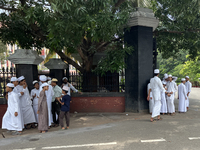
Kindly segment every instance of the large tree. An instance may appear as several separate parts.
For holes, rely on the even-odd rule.
[[[23,48],[28,48],[35,47],[39,50],[43,47],[49,48],[52,51],[56,52],[61,58],[74,66],[81,72],[91,72],[93,59],[96,52],[102,52],[107,50],[108,54],[106,58],[99,63],[99,70],[107,71],[110,70],[118,70],[124,65],[123,60],[127,53],[131,54],[131,49],[127,47],[123,48],[123,30],[129,18],[129,15],[136,5],[130,5],[130,0],[46,0],[0,0],[0,9],[3,10],[0,16],[1,22],[0,37],[3,42],[10,43],[18,43]],[[200,5],[198,0],[151,0],[147,6],[153,9],[156,16],[160,21],[159,27],[154,31],[154,35],[157,39],[158,50],[163,54],[163,58],[168,58],[175,55],[181,50],[188,51],[190,58],[195,58],[199,50],[200,44],[199,32],[200,30],[200,13],[199,9]],[[65,54],[68,53],[77,53],[82,59],[81,65],[78,64]],[[139,5],[144,4],[140,0]]]
[[[39,51],[43,47],[49,48],[51,51],[55,52],[64,60],[75,67],[81,72],[90,72],[92,68],[94,53],[107,51],[110,52],[110,50],[117,51],[122,54],[120,59],[115,59],[115,55],[110,58],[115,60],[113,66],[120,65],[114,70],[119,70],[120,66],[124,65],[122,60],[127,54],[131,52],[131,48],[122,48],[123,29],[127,22],[129,17],[129,13],[133,10],[130,4],[124,0],[89,0],[91,1],[83,0],[43,0],[39,1],[31,0],[0,0],[0,9],[4,10],[0,16],[1,21],[0,36],[3,42],[9,43],[13,43],[17,42],[21,48],[30,49],[28,48],[35,47]],[[81,66],[65,54],[67,53],[77,53],[82,59]],[[108,71],[108,69],[103,71]]]

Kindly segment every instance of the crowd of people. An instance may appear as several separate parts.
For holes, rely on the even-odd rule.
[[[70,116],[69,114],[71,97],[70,96],[71,90],[81,93],[71,84],[68,81],[67,77],[62,78],[63,84],[60,86],[57,85],[58,81],[56,78],[51,79],[51,78],[44,75],[40,75],[38,80],[33,81],[34,89],[32,89],[30,94],[27,85],[26,80],[24,76],[16,77],[12,77],[10,83],[7,83],[6,88],[5,96],[7,100],[8,107],[6,112],[3,117],[2,122],[2,129],[7,129],[7,131],[13,135],[21,135],[24,128],[25,129],[37,128],[41,133],[45,133],[52,127],[57,127],[60,125],[63,130],[69,128],[69,124]],[[66,121],[66,128],[63,122],[64,116]]]
[[[189,80],[189,76],[185,76],[187,77],[181,79],[181,84],[177,85],[175,81],[177,80],[177,77],[171,76],[173,75],[164,74],[164,77],[162,81],[161,80],[158,76],[160,75],[159,69],[155,69],[154,72],[154,78],[151,78],[149,83],[147,87],[147,91],[148,95],[147,99],[149,102],[149,108],[151,116],[151,122],[153,122],[156,120],[162,120],[161,116],[160,118],[160,114],[176,115],[175,114],[175,106],[174,104],[175,94],[178,90],[178,97],[179,101],[178,110],[179,113],[184,113],[188,111],[189,107],[189,98],[191,90],[192,85],[190,81]]]

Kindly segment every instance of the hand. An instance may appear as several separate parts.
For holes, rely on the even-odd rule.
[[[37,111],[37,114],[39,114],[39,111]]]
[[[20,92],[21,95],[24,95],[24,92]]]
[[[18,116],[18,112],[15,112],[14,116],[15,115],[16,118]]]
[[[173,92],[170,92],[170,94],[173,94]]]
[[[23,86],[23,87],[25,90],[27,86],[26,82]]]
[[[167,96],[170,97],[172,95],[168,93]]]
[[[147,99],[148,102],[150,100],[150,96],[148,96]]]
[[[187,95],[188,98],[189,94],[189,92]]]
[[[82,94],[82,92],[77,92],[80,94]]]
[[[187,100],[187,97],[184,99]]]
[[[56,97],[56,100],[59,101],[60,99],[60,97]]]
[[[149,98],[152,99],[152,97]]]
[[[33,97],[33,100],[36,96],[36,93]]]

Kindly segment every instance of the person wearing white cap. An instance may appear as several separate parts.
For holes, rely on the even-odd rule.
[[[24,94],[24,92],[18,92],[17,88],[15,87],[19,84],[18,79],[17,77],[12,77],[11,79],[11,83],[15,84],[14,85],[14,87],[13,91],[19,95],[17,96],[20,96]]]
[[[185,77],[186,81],[185,85],[186,87],[187,98],[186,102],[187,110],[189,110],[189,98],[191,91],[192,85],[190,81],[189,80],[189,76],[187,76]]]
[[[39,84],[37,80],[35,80],[34,82],[33,80],[34,89],[31,90],[31,99],[33,103],[33,108],[36,120],[36,123],[38,123],[38,114],[37,113],[38,109],[38,105],[39,91]]]
[[[163,79],[163,81],[168,82],[168,75],[169,74],[165,73]]]
[[[167,113],[167,107],[166,96],[165,92],[161,91],[161,112],[164,116],[165,113]],[[163,86],[165,89],[166,83],[165,81],[162,81]]]
[[[62,87],[65,86],[69,87],[68,93],[67,93],[70,97],[71,93],[71,89],[72,90],[77,93],[78,92],[80,94],[82,94],[82,92],[79,92],[73,85],[68,82],[68,78],[66,77],[65,76],[62,80],[63,82]]]
[[[49,125],[49,129],[50,127],[51,126],[53,122],[52,111],[52,98],[54,94],[53,88],[50,84],[48,90],[45,91],[47,99],[48,109],[48,115],[49,123],[48,121]],[[45,75],[41,75],[40,77],[40,81],[43,83],[41,84],[46,83],[47,79],[47,78]],[[39,94],[42,90],[42,86],[40,86],[39,90]]]
[[[150,92],[149,106],[149,111],[151,115],[152,113],[154,104],[153,95],[152,97],[152,92]],[[150,84],[150,82],[147,87],[147,95],[149,91],[151,89]]]
[[[61,101],[60,98],[57,98],[58,101],[61,105],[61,109],[59,117],[59,121],[61,128],[61,129],[65,130],[63,129],[69,129],[70,114],[69,112],[70,108],[70,104],[71,98],[67,93],[68,93],[69,87],[65,86],[63,86],[62,90],[62,94],[65,95],[61,98],[63,99]],[[65,128],[63,123],[63,119],[65,116],[65,119],[67,127]]]
[[[169,81],[166,86],[167,88],[167,94],[166,92],[167,96],[167,103],[168,113],[172,115],[175,115],[175,109],[174,100],[175,92],[177,91],[177,87],[176,83],[172,80],[172,75],[167,76],[169,77]]]
[[[39,95],[38,104],[38,112],[37,110],[38,118],[38,130],[42,133],[44,133],[48,131],[49,124],[48,113],[48,106],[47,102],[46,91],[48,90],[49,86],[49,84],[45,83],[44,82],[41,86],[42,90]]]
[[[6,92],[8,92],[8,107],[6,112],[3,117],[2,122],[2,129],[6,129],[10,131],[15,131],[11,134],[16,135],[20,135],[22,133],[23,127],[22,121],[20,108],[18,102],[19,104],[19,101],[17,93],[13,92],[14,86],[14,84],[10,83],[9,82],[6,86]]]
[[[151,89],[149,91],[147,99],[149,102],[150,98],[150,93],[152,90],[152,93],[154,101],[154,105],[151,118],[151,122],[153,122],[155,117],[157,117],[158,120],[161,120],[160,114],[161,104],[161,91],[164,92],[165,92],[165,90],[159,77],[158,78],[159,74],[159,69],[155,69],[154,72],[154,79],[153,77],[150,81],[150,85]]]
[[[18,78],[19,84],[16,88],[18,92],[18,93],[23,92],[24,94],[19,97],[20,101],[20,104],[23,116],[23,119],[25,127],[26,128],[28,129],[32,127],[33,128],[35,128],[34,123],[36,122],[34,112],[32,107],[32,103],[31,100],[27,86],[25,79],[25,78],[26,77],[22,76]],[[27,124],[31,124],[30,126]]]
[[[186,100],[187,100],[187,96],[185,84],[186,81],[185,78],[182,78],[181,81],[183,83],[179,84],[178,89],[178,96],[179,102],[178,111],[179,113],[183,113],[187,111]]]

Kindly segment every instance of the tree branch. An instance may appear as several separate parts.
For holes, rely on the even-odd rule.
[[[158,36],[160,32],[161,33],[171,33],[178,34],[182,34],[186,32],[200,32],[200,29],[193,30],[189,29],[188,30],[182,31],[173,31],[163,30],[159,31],[155,30],[154,33],[155,36]]]
[[[0,10],[1,9],[9,11],[17,11],[19,9],[13,8],[7,8],[3,6],[0,6]]]
[[[113,9],[113,14],[115,12],[120,5],[126,1],[127,0],[118,0]]]
[[[66,55],[61,51],[55,50],[55,51],[61,58],[63,60],[67,61],[69,65],[70,64],[74,66],[74,67],[82,73],[84,72],[84,69],[80,66],[73,60]]]
[[[114,39],[108,42],[104,42],[100,45],[97,47],[96,51],[97,51],[102,48],[107,46],[113,42],[119,41],[122,37],[118,37],[120,38]]]

